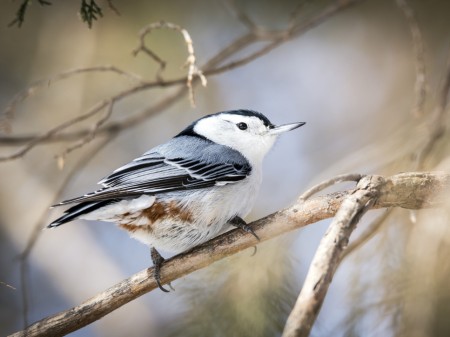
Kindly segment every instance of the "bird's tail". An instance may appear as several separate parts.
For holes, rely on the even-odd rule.
[[[101,200],[103,201],[87,202],[83,202],[71,207],[65,211],[63,215],[48,225],[47,228],[51,228],[59,226],[70,221],[74,220],[80,216],[91,212],[114,202],[114,200]]]

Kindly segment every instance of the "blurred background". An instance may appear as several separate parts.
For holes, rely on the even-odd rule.
[[[74,306],[151,264],[149,250],[110,223],[76,221],[52,231],[38,231],[62,212],[47,209],[55,201],[95,190],[97,181],[121,165],[176,134],[189,123],[205,114],[242,107],[263,112],[273,123],[308,122],[304,127],[281,138],[265,161],[263,185],[256,206],[246,221],[257,219],[292,204],[305,189],[316,183],[341,173],[388,174],[419,170],[449,170],[448,111],[441,88],[447,75],[450,48],[450,2],[441,0],[407,2],[415,12],[422,36],[412,38],[410,22],[394,0],[366,0],[328,17],[318,26],[279,45],[276,49],[242,66],[208,78],[208,86],[195,88],[196,108],[191,107],[187,94],[112,138],[102,134],[58,161],[55,157],[77,144],[77,140],[41,144],[16,160],[0,161],[0,336],[11,333],[39,319]],[[295,12],[295,22],[308,22],[336,1],[244,1],[233,4],[221,1],[112,1],[120,16],[102,2],[104,16],[89,29],[78,16],[80,1],[54,1],[52,6],[41,7],[36,0],[28,9],[23,27],[8,27],[22,1],[2,2],[0,13],[0,106],[5,110],[14,97],[32,83],[68,70],[109,64],[140,76],[145,80],[154,80],[159,65],[144,54],[131,55],[138,42],[138,31],[147,24],[164,19],[186,28],[192,37],[199,67],[249,29],[238,14],[245,13],[253,22],[269,30],[284,30]],[[316,336],[450,336],[450,261],[450,207],[414,212],[395,209],[374,233],[374,237],[343,261],[336,274],[311,335]],[[298,293],[312,257],[329,221],[324,221],[259,245],[255,257],[250,249],[172,283],[176,290],[167,294],[157,290],[143,296],[71,335],[76,336],[279,336]],[[27,144],[13,145],[6,139],[44,133],[59,124],[87,112],[93,105],[137,84],[135,80],[110,72],[89,72],[58,81],[51,81],[31,92],[1,119],[0,156],[9,156]],[[147,38],[147,45],[168,63],[161,77],[169,79],[185,76],[186,45],[178,32],[158,29]],[[115,104],[109,122],[120,122],[141,114],[178,91],[184,85],[143,91]],[[420,104],[421,91],[416,88],[417,69],[425,63],[425,104]],[[70,127],[65,133],[91,128],[105,113]],[[381,211],[369,212],[353,235],[360,236]],[[260,41],[239,52],[232,60],[246,55],[268,42]],[[34,233],[38,233],[36,244],[22,256]],[[351,188],[351,184],[341,184],[334,189]],[[425,51],[417,54],[422,43]]]

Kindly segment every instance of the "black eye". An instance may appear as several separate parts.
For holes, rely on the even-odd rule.
[[[241,123],[236,124],[239,129],[242,130],[246,130],[248,127],[246,123],[240,122]]]

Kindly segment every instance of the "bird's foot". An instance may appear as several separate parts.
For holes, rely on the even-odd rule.
[[[230,224],[231,224],[235,227],[242,229],[245,232],[252,234],[256,239],[256,240],[261,241],[259,238],[259,237],[253,230],[245,221],[245,220],[238,216],[235,216],[234,218],[230,220]],[[252,256],[255,256],[258,249],[257,250],[256,246],[253,246],[254,250],[255,249],[252,254]]]
[[[252,234],[259,242],[260,240],[260,238],[258,236],[248,224],[240,217],[238,216],[236,216],[229,221],[233,226],[234,226],[241,229],[246,232]],[[254,247],[254,251],[251,256],[253,256],[255,255],[257,251],[257,247],[255,245]]]
[[[229,221],[233,226],[234,226],[243,230],[248,233],[252,234],[259,242],[260,240],[260,239],[256,233],[253,230],[241,217],[237,216],[236,216]]]
[[[161,284],[160,274],[160,270],[162,265],[165,260],[156,249],[152,247],[151,250],[151,258],[154,265],[154,277],[156,281],[159,288],[164,292],[170,292],[170,291],[164,288]],[[170,289],[174,290],[174,289],[169,282],[168,287],[169,285]]]

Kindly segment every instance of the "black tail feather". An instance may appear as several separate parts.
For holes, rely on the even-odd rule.
[[[62,216],[55,220],[46,227],[51,228],[56,227],[73,220],[84,214],[86,214],[105,206],[112,203],[116,202],[116,200],[102,200],[104,201],[88,202],[84,202],[76,205],[66,210]]]

